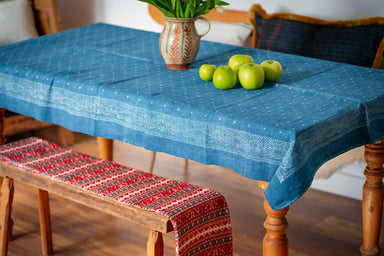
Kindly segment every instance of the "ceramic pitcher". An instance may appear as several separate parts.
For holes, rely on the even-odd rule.
[[[210,22],[204,17],[200,17],[194,18],[172,18],[164,17],[165,21],[164,29],[161,34],[159,44],[161,53],[168,69],[175,70],[185,70],[190,68],[199,50],[200,39],[210,31]],[[204,20],[207,25],[205,31],[201,34],[198,33],[195,26],[195,21],[199,19]]]

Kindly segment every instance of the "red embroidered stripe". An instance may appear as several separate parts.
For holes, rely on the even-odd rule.
[[[49,178],[53,180],[75,186],[83,190],[121,203],[159,213],[169,218],[173,225],[175,233],[175,239],[176,255],[224,256],[233,254],[231,221],[228,206],[223,196],[217,192],[209,189],[168,179],[131,168],[76,152],[70,149],[63,148],[56,144],[37,138],[29,138],[24,140],[7,144],[0,147],[0,161],[10,164],[31,173]]]

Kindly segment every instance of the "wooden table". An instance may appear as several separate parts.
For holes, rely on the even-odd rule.
[[[378,255],[379,251],[377,246],[383,209],[384,145],[384,71],[274,52],[202,41],[198,57],[189,71],[170,71],[166,69],[157,47],[160,34],[103,24],[96,24],[3,47],[0,51],[0,107],[63,126],[69,129],[98,137],[102,157],[112,159],[112,140],[120,140],[155,151],[162,151],[176,156],[230,168],[246,177],[260,181],[258,186],[265,190],[266,232],[263,248],[264,255],[288,255],[288,242],[285,232],[288,224],[285,217],[289,206],[308,189],[318,167],[324,162],[352,148],[366,144],[366,159],[368,164],[365,173],[367,179],[363,189],[363,215],[364,239],[361,251],[363,255]],[[259,63],[264,60],[273,58],[282,62],[284,72],[278,83],[266,83],[261,90],[248,91],[240,87],[226,91],[217,90],[211,83],[202,81],[198,75],[198,69],[201,64],[209,62],[218,66],[226,64],[230,56],[237,53],[249,54]],[[0,120],[0,133],[4,127]],[[6,142],[1,136],[0,143]]]

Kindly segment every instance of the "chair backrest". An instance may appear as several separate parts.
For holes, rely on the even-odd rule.
[[[249,18],[254,28],[253,39],[253,47],[270,50],[335,61],[376,68],[382,66],[384,47],[384,17],[375,17],[357,20],[335,21],[325,21],[320,19],[287,13],[280,13],[268,14],[260,5],[256,4],[251,7],[249,11]]]
[[[59,10],[57,0],[33,0],[33,6],[35,14],[35,19],[36,25],[40,35],[47,34],[55,33],[63,30],[61,15]]]

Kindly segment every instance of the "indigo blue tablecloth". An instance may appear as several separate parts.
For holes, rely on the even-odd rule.
[[[168,71],[158,48],[159,34],[104,24],[96,24],[0,47],[0,106],[41,120],[56,123],[74,131],[123,141],[155,151],[160,151],[206,164],[213,164],[230,168],[248,178],[271,182],[264,195],[272,208],[279,209],[290,205],[308,189],[319,166],[328,160],[352,148],[384,139],[384,71],[350,65],[255,49],[201,41],[200,51],[190,71]],[[272,58],[282,63],[284,72],[278,83],[267,83],[259,90],[249,91],[238,86],[231,90],[218,90],[209,82],[201,81],[198,72],[200,65],[208,62],[217,66],[226,64],[233,54],[250,54],[257,63]]]

